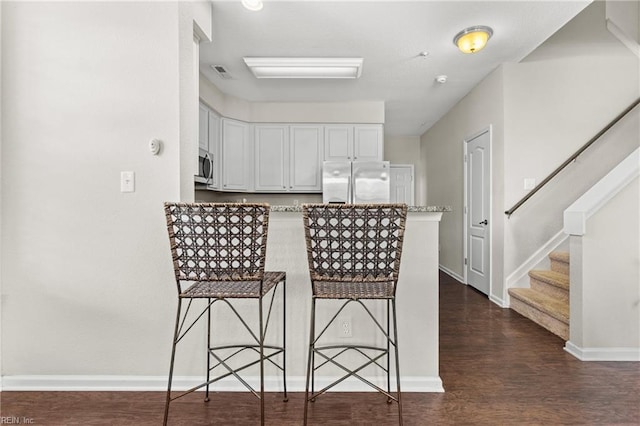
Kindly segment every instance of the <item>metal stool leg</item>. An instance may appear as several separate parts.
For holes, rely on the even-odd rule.
[[[387,299],[386,308],[387,306],[386,314],[386,318],[387,322],[386,326],[387,340],[387,351],[386,356],[387,366],[386,364],[387,369],[386,374],[387,372],[387,390],[389,394],[391,394],[390,371],[390,353],[391,355],[390,348],[391,343],[390,326],[390,318],[391,314],[390,309],[390,301],[391,300]],[[392,398],[388,398],[387,401],[389,404],[393,402]]]
[[[262,296],[260,296],[258,300],[259,306],[259,318],[260,340],[259,344],[260,356],[260,413],[261,425],[264,425],[264,414],[265,410],[264,405],[264,340],[263,313]]]
[[[288,403],[288,398],[286,380],[286,279],[282,281],[282,295],[283,301],[282,305],[283,315],[283,344],[282,359],[283,375],[284,397],[283,401]]]
[[[182,300],[178,297],[178,302],[175,325],[171,357],[167,391],[164,414],[163,425],[167,426],[169,407],[171,400],[171,394],[172,378],[173,374],[176,349],[178,338],[180,318],[181,308],[181,304]]]
[[[206,355],[207,359],[207,363],[206,382],[207,382],[205,396],[204,402],[210,402],[209,393],[210,367],[210,358],[211,356],[209,352],[209,348],[211,347],[211,299],[207,299],[208,306],[207,309],[207,351]]]
[[[399,425],[403,426],[402,407],[401,391],[400,378],[399,359],[397,322],[396,307],[395,298],[393,298],[391,302],[393,311],[394,338],[395,356],[396,382],[398,408],[399,420]]]
[[[308,424],[307,423],[308,412],[309,394],[309,387],[311,378],[314,372],[313,354],[314,350],[315,330],[315,313],[316,301],[315,297],[312,297],[311,313],[310,330],[307,371],[305,394],[304,419],[304,425]]]

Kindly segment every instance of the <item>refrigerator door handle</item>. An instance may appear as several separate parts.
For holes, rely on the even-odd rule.
[[[352,185],[356,183],[355,182],[354,180],[352,184],[352,177],[348,175],[347,180],[348,184],[347,185],[347,192],[346,203],[348,204],[353,203],[352,196],[354,192],[355,188],[352,188]]]

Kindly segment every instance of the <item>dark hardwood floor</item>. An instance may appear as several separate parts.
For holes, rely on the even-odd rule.
[[[446,392],[439,394],[404,393],[404,419],[406,425],[543,425],[636,425],[640,424],[640,363],[622,362],[581,362],[564,352],[562,340],[512,311],[495,306],[483,295],[441,273],[440,281],[440,373]],[[36,425],[159,425],[162,420],[164,394],[159,392],[3,392],[0,396],[0,415]],[[224,393],[215,395],[208,404],[203,403],[201,394],[192,395],[172,403],[170,425],[254,425],[259,421],[259,407],[255,398],[247,393]],[[345,394],[333,393],[319,398],[310,410],[310,425],[397,425],[397,405],[386,403],[385,397],[372,393]],[[303,394],[293,392],[288,403],[282,403],[280,394],[267,395],[267,425],[302,425]],[[0,424],[9,422],[0,417]]]

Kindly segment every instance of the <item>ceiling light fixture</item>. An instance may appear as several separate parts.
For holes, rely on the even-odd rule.
[[[460,31],[454,38],[454,44],[464,53],[475,53],[483,49],[493,34],[493,30],[487,26],[473,26]]]
[[[242,5],[247,9],[253,11],[258,11],[262,9],[263,5],[262,0],[242,0]]]
[[[363,58],[287,58],[245,57],[244,60],[256,78],[296,78],[319,79],[340,79],[349,78],[354,79],[360,77],[362,70]]]

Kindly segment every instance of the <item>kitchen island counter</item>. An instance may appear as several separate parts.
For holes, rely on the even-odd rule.
[[[403,392],[443,392],[443,387],[439,376],[438,307],[438,245],[439,223],[444,212],[452,211],[449,207],[433,206],[409,207],[406,226],[397,293],[398,325],[401,375]],[[266,270],[286,271],[287,277],[287,375],[291,377],[290,384],[292,391],[304,390],[311,301],[311,290],[305,241],[301,205],[283,206],[272,205],[271,209],[267,245]],[[338,328],[327,330],[328,338],[343,343],[348,339],[358,342],[359,332],[372,329],[365,322],[367,318],[359,312],[349,313],[354,337],[346,338],[340,336]],[[356,379],[349,379],[339,385],[342,390],[365,391],[371,390]],[[386,377],[381,373],[372,370],[366,377],[378,385],[386,387]],[[329,371],[324,376],[321,370],[316,377],[318,389],[339,373]],[[319,324],[324,313],[319,304],[317,310]],[[374,308],[377,315],[383,314],[384,310],[382,306]],[[371,339],[371,332],[366,336]]]
[[[452,210],[450,206],[408,206],[408,212],[411,213],[438,212],[451,212]],[[271,205],[270,208],[272,212],[302,212],[302,205]]]

